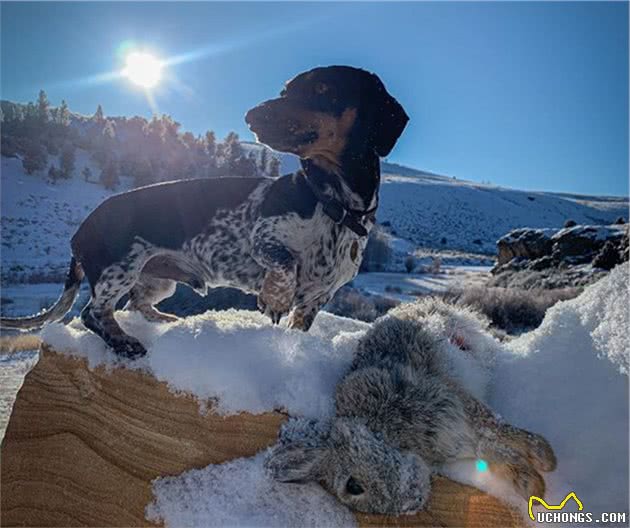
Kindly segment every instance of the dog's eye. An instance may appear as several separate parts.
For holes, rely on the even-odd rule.
[[[315,90],[316,94],[320,95],[326,93],[328,90],[328,85],[322,82],[319,82],[315,84]]]
[[[364,493],[364,490],[362,486],[352,477],[350,477],[347,482],[346,485],[346,492],[350,494],[355,496],[360,495]]]

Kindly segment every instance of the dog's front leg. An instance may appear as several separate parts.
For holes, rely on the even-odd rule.
[[[297,262],[292,253],[279,241],[268,236],[263,238],[256,237],[253,246],[253,258],[266,270],[261,289],[258,296],[258,307],[264,314],[269,316],[274,324],[278,324],[282,316],[288,314],[292,306],[295,294],[297,278]]]
[[[290,315],[288,323],[289,328],[308,332],[322,306],[328,303],[333,297],[334,293],[328,293],[321,296],[308,304],[302,305],[297,305],[293,310]]]

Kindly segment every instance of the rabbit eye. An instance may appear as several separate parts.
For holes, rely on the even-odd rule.
[[[346,487],[346,491],[351,495],[360,495],[364,493],[364,490],[362,486],[352,477],[350,477],[347,482]]]

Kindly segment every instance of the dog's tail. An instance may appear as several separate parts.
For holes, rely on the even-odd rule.
[[[0,328],[5,329],[12,329],[27,330],[37,328],[42,326],[48,322],[53,322],[61,320],[72,307],[80,289],[81,282],[84,277],[84,272],[79,262],[72,256],[67,277],[64,285],[64,289],[61,296],[53,306],[33,316],[16,318],[0,318]]]

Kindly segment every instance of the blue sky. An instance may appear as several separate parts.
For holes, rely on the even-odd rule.
[[[143,92],[122,78],[98,83],[94,75],[121,70],[122,49],[134,43],[165,58],[186,56],[189,60],[168,66],[165,80],[153,92],[158,111],[170,114],[187,129],[199,133],[212,128],[220,137],[235,129],[243,139],[252,139],[242,119],[247,109],[278,93],[284,80],[316,65],[349,64],[375,71],[404,106],[412,119],[389,160],[438,173],[519,188],[602,194],[628,194],[628,4],[599,2],[471,3],[431,2],[413,3],[80,3],[2,3],[1,95],[5,100],[32,101],[43,87],[55,105],[64,97],[74,111],[91,114],[100,102],[108,115],[151,115],[151,109]]]

